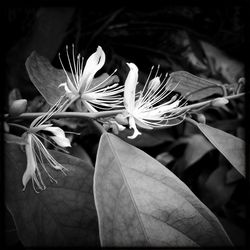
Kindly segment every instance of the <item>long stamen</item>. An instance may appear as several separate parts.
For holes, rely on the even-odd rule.
[[[72,59],[74,68],[74,72],[71,73],[75,73],[74,74],[76,77],[77,83],[79,80],[79,78],[77,69],[75,61],[75,55],[74,48],[74,44],[72,44]]]
[[[68,51],[68,45],[66,45],[66,53],[70,68],[71,72],[72,72],[72,76],[74,81],[75,88],[78,89],[78,83],[75,76],[75,72],[73,70],[71,62]]]

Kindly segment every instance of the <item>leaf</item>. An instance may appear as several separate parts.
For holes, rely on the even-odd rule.
[[[213,171],[210,175],[206,181],[204,186],[200,189],[202,200],[205,204],[208,204],[211,209],[216,209],[220,208],[226,204],[231,198],[232,195],[235,190],[237,183],[231,184],[227,184],[225,180],[228,169],[226,165],[221,165]]]
[[[200,130],[206,137],[220,152],[236,169],[239,173],[245,177],[245,143],[243,140],[223,131],[212,127],[205,124],[197,123],[196,125]]]
[[[94,177],[94,192],[95,202],[98,214],[100,238],[102,246],[172,246],[221,246],[232,245],[223,228],[217,219],[209,209],[192,193],[188,187],[169,170],[145,153],[131,145],[128,144],[112,134],[104,133],[101,138],[98,151]]]
[[[54,151],[50,151],[58,162],[65,166],[70,171],[67,171],[67,176],[63,175],[60,171],[50,171],[51,174],[59,183],[52,183],[48,181],[48,176],[44,173],[43,180],[48,188],[38,194],[34,192],[31,182],[27,184],[26,191],[22,191],[22,176],[26,167],[26,158],[25,153],[21,151],[19,146],[14,144],[6,144],[5,149],[6,164],[5,173],[5,190],[6,204],[15,221],[19,237],[24,246],[64,246],[94,246],[99,244],[98,225],[92,190],[93,186],[93,168],[85,162],[75,157]]]
[[[15,144],[24,145],[26,144],[23,138],[9,133],[4,133],[4,141],[7,143],[11,143]]]
[[[63,70],[60,70],[53,67],[48,59],[44,57],[39,55],[36,51],[33,51],[29,57],[27,59],[25,65],[30,79],[40,93],[50,105],[54,105],[58,100],[64,93],[64,88],[58,88],[59,85],[67,81],[67,78]]]
[[[67,149],[69,153],[73,156],[80,158],[82,160],[83,160],[88,163],[88,165],[92,166],[93,167],[94,167],[91,159],[89,155],[83,147],[79,144],[74,142],[75,143],[72,143],[71,147]]]
[[[223,95],[223,91],[221,85],[215,82],[202,78],[196,76],[184,71],[177,71],[170,74],[169,83],[170,86],[171,84],[173,89],[174,88],[178,82],[180,82],[179,83],[175,89],[175,90],[183,95],[187,95],[191,92],[193,94],[188,97],[190,101],[195,101],[212,95],[215,94]]]
[[[186,138],[183,138],[178,141],[175,146],[185,143],[187,144],[183,155],[177,159],[176,163],[174,167],[174,171],[178,176],[181,174],[191,166],[198,161],[206,154],[212,150],[214,149],[214,148],[211,143],[204,138],[204,136],[197,134],[192,135]]]

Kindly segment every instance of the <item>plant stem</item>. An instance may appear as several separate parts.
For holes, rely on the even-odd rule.
[[[213,98],[215,99],[208,100],[206,101],[193,104],[184,106],[185,107],[178,107],[168,111],[167,113],[177,112],[181,112],[186,111],[192,109],[196,109],[201,107],[205,105],[210,105],[213,101],[217,99],[218,98]],[[241,97],[242,97],[246,94],[244,93],[240,93],[240,94],[228,96],[218,97],[219,98],[224,98],[230,100],[235,99]]]
[[[114,110],[110,111],[105,111],[93,113],[87,112],[60,112],[53,114],[52,118],[87,118],[96,119],[102,117],[114,116],[115,115],[123,112],[125,110]],[[42,112],[37,112],[35,113],[24,113],[16,117],[12,116],[11,118],[8,114],[5,114],[5,118],[12,119],[33,119],[46,113]]]
[[[105,117],[117,115],[118,114],[124,112],[124,108],[120,110],[116,110],[106,111],[96,112],[90,113],[92,112],[58,112],[51,117],[56,118],[85,118],[96,119],[101,117]],[[210,105],[216,98],[215,99],[209,100],[206,101],[193,104],[184,106],[185,107],[178,107],[170,110],[165,113],[179,112],[183,112],[192,109],[196,109],[205,105]],[[39,112],[37,113],[24,113],[16,117],[12,116],[11,117],[7,114],[4,115],[5,118],[10,120],[17,119],[33,119],[46,113],[42,112]],[[230,100],[242,97],[246,94],[244,93],[234,95],[221,97]]]

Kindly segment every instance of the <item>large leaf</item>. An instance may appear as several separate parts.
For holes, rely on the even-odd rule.
[[[27,184],[26,191],[22,191],[22,176],[26,167],[26,157],[24,152],[22,152],[19,145],[11,144],[7,143],[5,147],[5,190],[6,204],[14,219],[20,239],[24,246],[76,246],[99,245],[99,241],[97,217],[93,196],[93,167],[78,158],[58,152],[52,151],[54,158],[68,169],[67,176],[63,175],[60,171],[51,171],[51,175],[59,182],[57,184],[49,182],[45,173],[42,177],[48,188],[38,194],[34,192],[31,182]]]
[[[64,88],[58,88],[59,85],[67,81],[67,79],[66,75],[63,70],[60,70],[53,67],[48,59],[44,57],[39,55],[36,51],[33,51],[29,57],[27,59],[25,65],[31,81],[33,83],[40,93],[50,105],[54,105],[58,100],[64,93]]]
[[[188,187],[169,170],[145,153],[137,148],[123,141],[114,135],[106,133],[102,137],[99,146],[95,170],[94,181],[94,193],[99,222],[99,229],[101,244],[103,246],[190,246],[221,246],[232,245],[222,226],[212,212],[192,193]]]
[[[245,142],[241,139],[223,131],[212,127],[205,124],[197,123],[196,125],[200,130],[207,138],[223,155],[236,169],[239,173],[245,177]]]
[[[175,147],[182,144],[187,144],[183,155],[177,159],[177,160],[172,170],[173,172],[179,176],[186,170],[191,166],[198,161],[209,152],[214,149],[213,145],[203,136],[199,134],[194,134],[194,135],[187,137],[179,139],[175,145],[173,146]]]
[[[183,95],[185,95],[191,93],[193,94],[188,97],[190,101],[195,101],[210,96],[214,94],[218,94],[223,95],[223,93],[222,89],[219,84],[213,81],[207,80],[208,79],[198,77],[189,73],[185,71],[178,71],[171,73],[170,76],[169,84],[172,84],[172,87],[176,86],[177,82],[178,84],[175,90]]]

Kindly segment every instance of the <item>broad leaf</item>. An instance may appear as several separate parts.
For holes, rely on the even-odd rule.
[[[53,67],[48,59],[44,57],[39,55],[36,51],[33,51],[29,57],[27,59],[25,65],[30,78],[30,79],[40,93],[44,98],[50,105],[54,105],[58,100],[64,93],[64,88],[58,88],[59,85],[67,81],[67,79],[66,75],[63,70],[60,70]]]
[[[99,245],[98,225],[96,211],[94,203],[92,187],[93,187],[93,167],[79,159],[59,152],[51,151],[56,160],[66,167],[70,171],[67,171],[67,176],[63,175],[60,171],[50,171],[51,175],[59,182],[57,184],[49,182],[47,174],[43,174],[43,180],[47,186],[46,190],[42,191],[38,194],[34,192],[31,181],[27,186],[25,191],[22,191],[22,176],[26,167],[26,158],[25,153],[21,150],[19,145],[11,144],[6,144],[5,149],[5,190],[6,204],[14,219],[20,239],[24,246],[78,246]]]
[[[24,145],[26,144],[25,140],[21,137],[8,133],[4,133],[4,141],[7,143],[11,143],[15,144]]]
[[[123,141],[114,135],[106,133],[102,137],[99,146],[95,170],[94,181],[94,193],[99,222],[99,227],[101,246],[193,246],[223,246],[232,245],[222,226],[212,212],[192,193],[188,187],[169,170],[145,153],[137,148]]]
[[[218,209],[225,205],[231,198],[232,195],[236,188],[237,183],[233,183],[229,184],[226,183],[226,176],[228,169],[229,168],[225,165],[221,165],[213,171],[200,189],[200,192],[202,197],[202,201],[206,204],[208,204],[209,208],[214,209]]]
[[[191,93],[193,94],[188,97],[190,101],[195,101],[212,95],[215,94],[223,95],[223,91],[221,85],[213,81],[212,81],[202,78],[196,76],[184,71],[177,71],[172,73],[171,72],[170,77],[169,84],[172,84],[172,87],[175,87],[177,83],[179,83],[175,89],[175,90],[183,95],[187,95],[187,94]]]
[[[223,131],[212,127],[205,124],[197,123],[196,125],[200,130],[214,146],[216,148],[220,151],[223,155],[236,169],[239,173],[245,177],[245,143],[243,140]]]
[[[180,175],[191,166],[198,161],[205,155],[209,152],[214,149],[213,145],[208,141],[202,135],[198,134],[194,134],[194,135],[184,138],[179,139],[175,145],[175,147],[181,144],[187,144],[183,155],[177,159],[173,170],[178,176]]]

